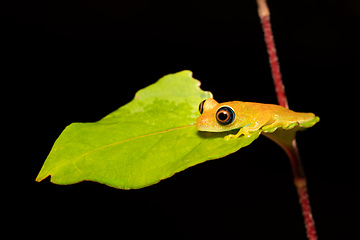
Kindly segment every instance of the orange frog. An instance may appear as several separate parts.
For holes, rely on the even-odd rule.
[[[295,123],[299,123],[300,124],[308,122],[314,119],[315,115],[312,113],[301,113],[290,110],[279,105],[248,102],[236,101],[227,102],[223,103],[219,103],[211,98],[209,98],[200,103],[199,108],[201,115],[197,119],[196,126],[199,131],[220,132],[228,131],[236,129],[240,129],[236,135],[231,134],[227,135],[224,139],[228,140],[232,138],[237,138],[243,135],[249,137],[250,133],[261,129],[269,129],[275,127],[281,127],[286,128]]]

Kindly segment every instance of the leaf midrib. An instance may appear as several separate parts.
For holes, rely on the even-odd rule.
[[[76,159],[78,159],[91,153],[105,148],[119,144],[137,139],[155,135],[177,130],[190,127],[197,125],[195,123],[193,124],[186,125],[184,126],[176,127],[164,130],[151,133],[144,134],[144,135],[134,137],[126,139],[102,146],[87,152],[81,154],[77,156],[67,160],[56,166],[48,170],[47,172],[52,172],[56,169],[60,168],[65,164]],[[43,175],[40,179],[39,175],[36,179],[38,182],[44,179],[48,176],[51,175],[46,173],[44,177]]]

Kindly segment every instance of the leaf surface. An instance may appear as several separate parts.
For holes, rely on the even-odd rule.
[[[188,71],[183,71],[178,73],[165,76],[153,84],[137,92],[133,100],[96,122],[92,123],[74,123],[65,128],[55,143],[35,181],[40,181],[51,175],[51,182],[58,184],[71,184],[86,180],[99,182],[117,188],[125,189],[140,188],[153,184],[191,166],[213,159],[223,157],[243,147],[248,145],[258,137],[261,131],[252,132],[249,138],[242,137],[228,141],[222,138],[231,132],[216,133],[199,132],[195,125],[198,115],[198,106],[201,101],[213,96],[210,92],[203,91],[199,88],[200,82],[192,78],[192,73]]]
[[[65,128],[55,143],[35,181],[40,181],[51,175],[51,182],[58,184],[72,184],[86,180],[99,182],[115,188],[128,189],[136,189],[151,185],[189,167],[209,160],[223,157],[238,150],[254,141],[260,134],[262,130],[252,132],[249,137],[241,137],[229,140],[222,139],[229,134],[236,134],[238,130],[219,133],[199,132],[195,126],[196,120],[199,115],[198,108],[200,102],[213,96],[210,92],[203,91],[199,88],[200,82],[192,78],[192,73],[188,71],[183,71],[178,73],[166,75],[155,83],[137,92],[133,100],[96,122],[90,123],[74,123]],[[320,119],[316,116],[313,120],[301,124],[295,123],[284,129],[279,126],[264,130],[262,133],[283,147],[291,143],[297,131],[313,126]]]

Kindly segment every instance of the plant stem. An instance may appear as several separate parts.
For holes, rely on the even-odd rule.
[[[270,17],[270,13],[265,0],[257,0],[258,6],[259,6],[258,10],[259,16],[262,24],[268,55],[269,53],[269,58],[272,74],[274,82],[277,98],[279,105],[284,106],[282,107],[288,108],[288,104],[284,89],[284,85],[283,85],[281,73],[275,45],[271,26]]]
[[[315,228],[314,221],[312,214],[308,195],[307,190],[307,184],[305,175],[303,169],[297,146],[295,135],[291,142],[290,140],[288,145],[276,142],[281,146],[288,156],[290,160],[291,165],[294,178],[294,183],[297,189],[299,197],[299,201],[301,206],[308,238],[310,240],[317,240],[317,236]],[[281,75],[279,64],[270,21],[270,12],[266,2],[266,0],[257,0],[258,12],[262,25],[270,63],[273,78],[278,102],[282,107],[288,108],[288,104]],[[268,134],[267,136],[271,138]]]

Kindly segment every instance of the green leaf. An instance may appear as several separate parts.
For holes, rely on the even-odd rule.
[[[298,130],[313,126],[319,120],[318,116],[306,123],[295,123],[283,129],[279,126],[269,129],[252,132],[249,137],[241,137],[229,140],[222,139],[229,134],[236,134],[238,130],[219,133],[199,132],[195,125],[198,115],[198,106],[200,102],[213,96],[210,92],[203,91],[199,88],[200,82],[192,78],[192,73],[188,71],[183,71],[178,73],[165,76],[153,84],[137,92],[132,101],[94,123],[74,123],[65,128],[55,143],[35,181],[40,181],[51,175],[51,182],[58,184],[71,184],[86,180],[99,182],[117,188],[125,189],[140,188],[153,184],[189,167],[209,160],[223,157],[248,145],[258,137],[261,132],[283,147],[288,147]]]
[[[86,180],[99,182],[116,188],[127,189],[144,187],[155,183],[189,167],[209,160],[223,157],[243,147],[248,145],[258,137],[261,131],[252,132],[249,138],[242,137],[228,141],[222,138],[232,132],[217,133],[199,132],[195,125],[198,115],[198,106],[201,101],[213,96],[210,92],[203,91],[199,88],[200,82],[192,78],[192,73],[188,71],[183,71],[178,73],[165,76],[153,84],[137,92],[133,100],[97,122],[91,123],[73,123],[64,130],[56,141],[40,172],[35,181],[41,181],[51,174],[51,182],[58,184],[71,184]]]
[[[307,122],[300,123],[296,122],[286,127],[287,128],[283,127],[279,128],[279,126],[272,128],[262,130],[262,134],[272,140],[284,149],[286,148],[290,150],[294,150],[292,148],[292,143],[295,138],[298,131],[302,131],[316,124],[321,119],[317,116],[316,115],[313,119]]]

